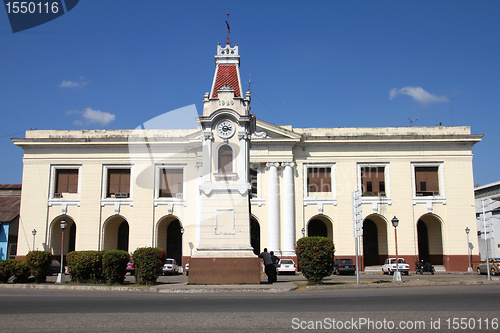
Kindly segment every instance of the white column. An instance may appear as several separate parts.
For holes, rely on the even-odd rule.
[[[281,253],[280,252],[279,223],[279,191],[278,170],[279,162],[268,162],[266,165],[269,171],[268,180],[268,247],[267,245],[268,251],[273,251],[277,254]]]
[[[200,242],[201,234],[201,220],[202,212],[201,214],[202,208],[202,195],[200,190],[199,189],[203,182],[203,163],[202,163],[197,162],[195,166],[197,170],[197,186],[198,188],[196,198],[196,235],[194,247],[195,249],[199,246]],[[191,249],[191,244],[190,247]]]
[[[249,180],[249,176],[248,173],[249,163],[248,159],[249,155],[249,147],[248,140],[249,142],[249,137],[248,133],[244,132],[240,133],[238,136],[240,146],[240,150],[239,173],[239,178],[241,182],[245,182],[246,184]],[[243,130],[245,131],[244,127]]]
[[[287,256],[295,256],[295,207],[294,184],[294,172],[295,162],[285,162],[281,164],[284,168],[283,175],[284,190],[283,188],[283,229],[282,233],[283,237],[283,250],[282,255]]]
[[[211,182],[212,164],[212,150],[213,134],[210,132],[205,132],[203,137],[204,141],[204,145],[203,164],[204,165],[203,170],[204,174],[203,175],[203,180],[206,184],[207,183]]]

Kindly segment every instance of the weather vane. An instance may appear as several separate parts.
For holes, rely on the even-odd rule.
[[[226,22],[227,30],[227,34],[226,45],[230,45],[229,38],[230,30],[229,21],[228,23],[229,19],[229,13],[227,13],[227,18]]]

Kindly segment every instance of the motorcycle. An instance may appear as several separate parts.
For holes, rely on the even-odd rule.
[[[418,273],[422,274],[425,272],[429,272],[433,275],[435,272],[435,270],[432,264],[429,262],[425,264],[424,265],[423,261],[417,261],[416,263],[415,261],[416,267],[415,274],[419,274]]]

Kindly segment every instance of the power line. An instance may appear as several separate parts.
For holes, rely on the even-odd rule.
[[[1,136],[0,137],[0,138],[11,137],[15,135],[17,135],[25,132],[23,131],[19,132],[14,133]]]

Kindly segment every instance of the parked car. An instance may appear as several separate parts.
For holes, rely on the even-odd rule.
[[[291,274],[295,274],[296,272],[296,267],[295,262],[291,259],[282,259],[278,261],[277,272],[279,274],[284,274],[288,273]]]
[[[339,275],[344,273],[346,274],[355,275],[356,271],[356,266],[351,258],[340,258],[334,260],[334,269],[333,273]]]
[[[162,270],[163,275],[172,274],[170,275],[178,274],[179,270],[179,268],[175,259],[169,258],[167,258]]]
[[[135,269],[134,262],[135,261],[131,260],[127,263],[126,272],[129,273],[131,274],[129,275],[134,275],[135,273]]]
[[[386,258],[384,265],[382,266],[382,270],[383,274],[392,274],[397,270],[396,265],[396,258],[388,258],[387,260]],[[403,258],[398,258],[398,265],[399,271],[408,276],[409,272],[410,267]]]
[[[493,275],[500,275],[500,258],[490,258],[490,264],[489,262],[490,270],[490,274]],[[483,275],[487,274],[487,267],[486,262],[482,263],[477,266],[477,274],[479,275]]]

